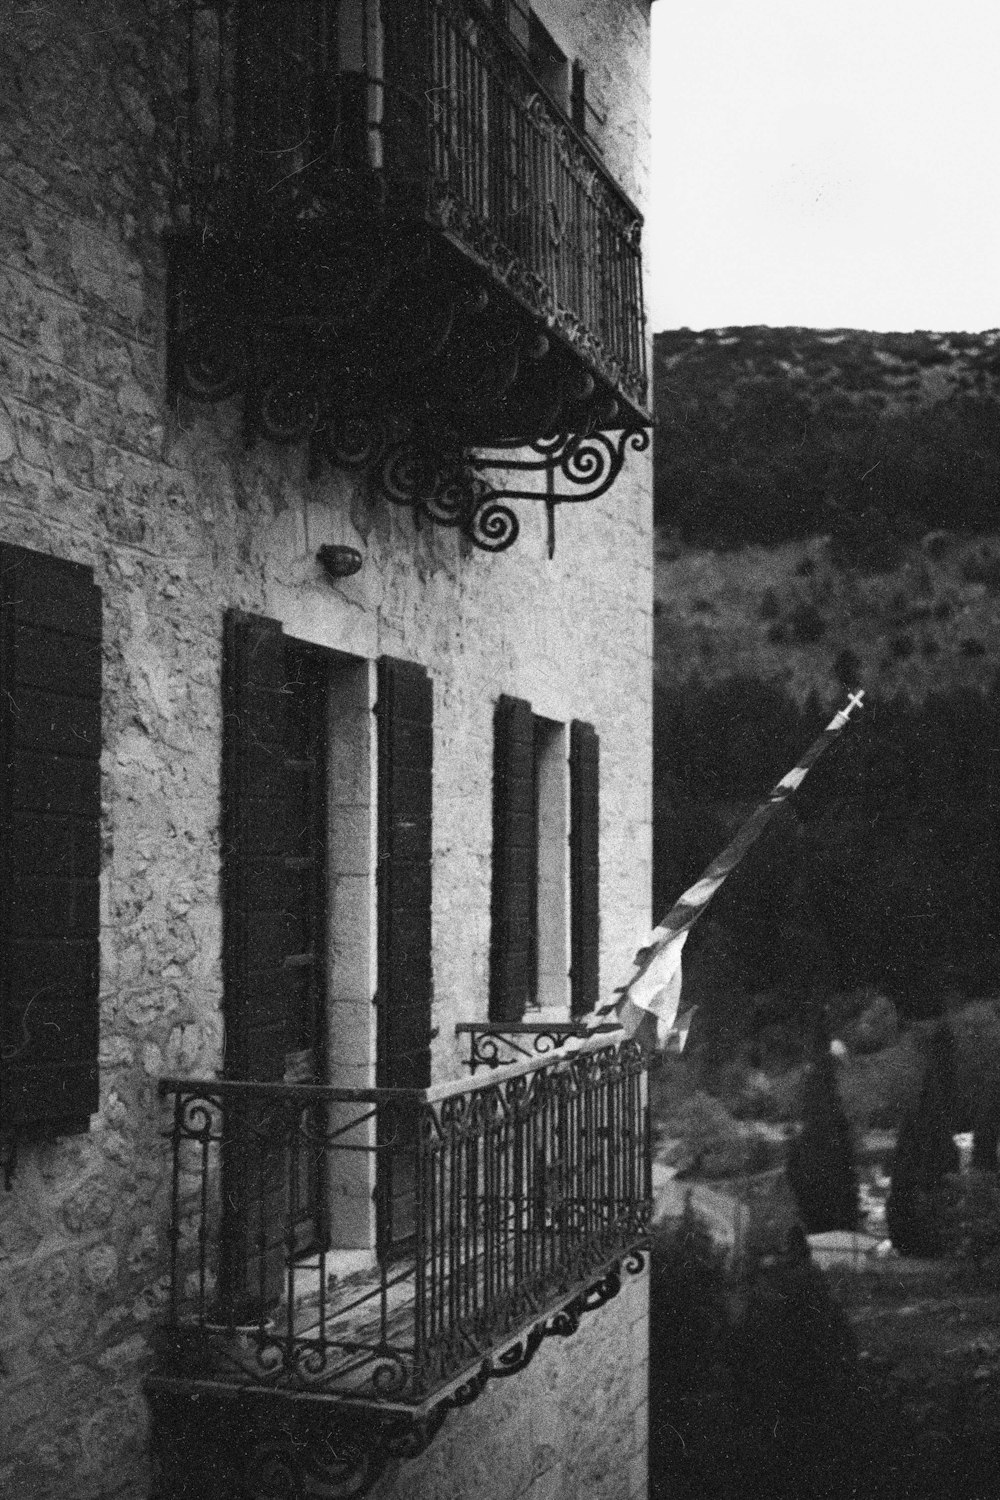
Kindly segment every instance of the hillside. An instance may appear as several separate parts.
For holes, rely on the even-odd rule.
[[[820,986],[864,982],[885,987],[911,1011],[934,1011],[945,989],[978,994],[1000,983],[1000,910],[991,873],[1000,841],[1000,514],[1000,333],[887,335],[862,332],[750,328],[661,334],[656,338],[657,472],[655,901],[659,912],[696,874],[743,809],[788,767],[847,689],[866,688],[868,708],[849,748],[812,774],[781,849],[771,836],[712,908],[743,961],[749,991],[794,981],[806,951]]]
[[[845,683],[914,698],[959,686],[980,689],[992,682],[1000,652],[1000,334],[877,334],[858,331],[750,328],[662,333],[656,337],[657,670],[661,680],[739,673],[786,685],[799,701],[812,689],[825,698]]]

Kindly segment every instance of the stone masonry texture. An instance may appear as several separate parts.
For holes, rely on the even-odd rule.
[[[434,683],[434,873],[435,1079],[459,1074],[455,1022],[486,1017],[488,982],[492,712],[499,693],[525,696],[541,716],[592,721],[601,737],[602,991],[618,984],[649,925],[651,494],[648,454],[633,454],[612,493],[596,504],[561,509],[555,560],[546,558],[544,508],[521,504],[522,539],[505,555],[476,554],[456,533],[415,523],[339,472],[310,477],[302,448],[245,447],[238,408],[167,402],[164,275],[180,86],[178,7],[167,0],[52,0],[0,10],[0,540],[92,566],[104,607],[101,1103],[86,1135],[22,1147],[11,1191],[0,1193],[0,1494],[15,1500],[139,1500],[149,1492],[146,1413],[141,1387],[166,1292],[167,1155],[156,1082],[162,1074],[212,1075],[222,1057],[219,878],[220,662],[223,611],[234,606],[280,618],[287,633],[370,661],[384,652],[424,663]],[[530,1369],[452,1420],[423,1459],[383,1480],[380,1496],[636,1497],[645,1493],[646,1278],[635,1278],[571,1340],[548,1339]],[[648,7],[639,0],[591,0],[557,7],[607,105],[606,160],[640,206],[646,192]],[[331,586],[315,559],[323,542],[350,542],[365,554],[362,572]]]

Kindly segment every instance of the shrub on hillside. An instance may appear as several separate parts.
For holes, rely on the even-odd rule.
[[[867,1054],[879,1051],[895,1042],[899,1027],[897,1010],[892,1001],[885,995],[875,994],[859,1014],[844,1026],[841,1032],[841,1038],[852,1053]]]
[[[998,1128],[1000,1124],[1000,1011],[996,1002],[981,1001],[952,1009],[946,1018],[954,1046],[954,1106],[951,1129],[974,1130],[973,1166],[984,1171],[996,1171]]]
[[[914,1032],[904,1033],[894,1045],[873,1054],[852,1056],[838,1076],[838,1093],[853,1130],[858,1133],[868,1129],[895,1129],[919,1095],[924,1069],[924,1062]]]
[[[814,1046],[814,1060],[806,1076],[803,1094],[802,1126],[789,1152],[787,1174],[807,1232],[818,1233],[839,1229],[852,1230],[857,1226],[859,1211],[858,1182],[850,1127],[838,1094],[834,1063],[826,1036],[825,1026],[820,1026]]]
[[[929,1041],[927,1066],[917,1104],[903,1117],[891,1166],[891,1187],[885,1210],[889,1235],[896,1250],[904,1256],[937,1256],[944,1253],[949,1242],[947,1178],[958,1170],[959,1155],[952,1136],[951,1112],[954,1093],[954,1043],[948,1026],[942,1023],[936,1027]]]
[[[706,1225],[693,1209],[689,1196],[681,1219],[662,1222],[653,1231],[650,1294],[650,1498],[659,1500],[700,1500],[718,1492],[709,1475],[725,1448],[725,1416],[722,1394],[726,1383],[722,1364],[727,1328],[728,1281],[725,1252],[716,1246]]]
[[[680,1170],[692,1174],[719,1177],[742,1171],[746,1163],[748,1148],[742,1129],[720,1100],[700,1089],[681,1105],[670,1123],[671,1131],[682,1139],[675,1163]]]
[[[980,1274],[985,1262],[1000,1253],[1000,1180],[995,1172],[972,1171],[965,1175],[953,1174],[946,1179],[946,1214],[950,1249],[957,1259],[971,1263]]]
[[[745,1288],[727,1352],[733,1392],[734,1476],[755,1493],[782,1500],[797,1500],[809,1493],[830,1497],[856,1494],[854,1462],[858,1434],[857,1383],[858,1347],[848,1318],[831,1294],[823,1273],[813,1263],[802,1230],[791,1230],[785,1253],[758,1265]]]
[[[651,1262],[651,1360],[661,1392],[679,1392],[689,1389],[711,1366],[718,1353],[718,1345],[726,1327],[727,1305],[726,1251],[715,1244],[706,1222],[695,1212],[689,1193],[681,1219],[662,1221],[653,1231]]]
[[[700,1081],[713,1080],[721,1069],[737,1054],[749,1035],[751,1022],[751,1008],[745,985],[743,959],[739,944],[731,931],[709,915],[695,930],[684,956],[684,1005],[697,1007],[686,1051]]]

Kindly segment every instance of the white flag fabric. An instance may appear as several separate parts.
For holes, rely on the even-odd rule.
[[[666,942],[656,953],[648,968],[639,974],[623,995],[619,1017],[628,1036],[634,1035],[646,1015],[654,1015],[658,1024],[658,1033],[667,1034],[673,1026],[679,1010],[682,984],[682,952],[690,929],[685,929]]]
[[[682,1048],[693,1011],[685,1013],[686,1026],[681,1039],[678,1021],[682,983],[682,952],[689,932],[725,880],[761,834],[767,824],[801,784],[810,769],[848,723],[853,709],[863,706],[863,690],[851,696],[797,763],[774,787],[763,802],[758,805],[726,848],[715,858],[696,883],[678,899],[636,955],[633,974],[618,992],[620,999],[597,1009],[595,1015],[599,1020],[614,1012],[629,1037],[641,1032],[645,1041],[664,1047],[671,1035]]]

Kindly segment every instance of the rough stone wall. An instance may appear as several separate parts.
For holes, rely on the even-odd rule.
[[[425,1454],[388,1473],[372,1493],[372,1500],[532,1500],[647,1500],[649,1268],[636,1277],[625,1274],[620,1295],[594,1314],[586,1314],[568,1343],[558,1338],[546,1339],[528,1369],[510,1380],[493,1381],[474,1405],[451,1416]]]
[[[165,403],[163,232],[169,221],[174,7],[156,0],[56,1],[0,20],[0,538],[90,565],[104,596],[104,835],[101,962],[101,1106],[87,1135],[22,1148],[12,1192],[0,1194],[0,1493],[31,1500],[137,1500],[146,1493],[146,1419],[140,1384],[165,1295],[166,1158],[155,1082],[162,1073],[210,1074],[221,1060],[219,858],[220,647],[223,610],[234,605],[280,617],[288,633],[366,658],[389,652],[425,663],[435,687],[434,928],[436,1078],[460,1071],[453,1023],[487,1013],[492,713],[499,692],[523,695],[546,717],[591,719],[602,738],[602,980],[610,991],[648,928],[651,597],[649,456],[634,455],[608,498],[560,513],[555,560],[546,559],[544,509],[521,505],[522,538],[510,553],[487,558],[450,531],[421,527],[337,473],[310,480],[303,451],[244,447],[237,409]],[[614,1467],[626,1452],[638,1475],[644,1429],[633,1385],[613,1377],[608,1349],[625,1342],[644,1372],[642,1321],[634,1289],[587,1321],[571,1348],[552,1340],[529,1371],[461,1419],[475,1439],[448,1437],[421,1462],[429,1494],[479,1494],[462,1467],[482,1460],[484,1423],[523,1424],[531,1461],[508,1494],[624,1494]],[[366,555],[362,573],[331,587],[314,558],[324,541],[355,543]],[[644,75],[644,7],[608,0],[592,14],[629,16],[628,76]],[[507,1437],[494,1449],[493,1473],[512,1468]],[[628,107],[638,122],[646,106],[638,88]],[[573,1412],[574,1445],[565,1444],[562,1418]]]

